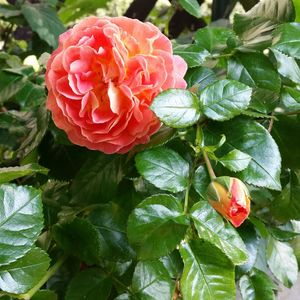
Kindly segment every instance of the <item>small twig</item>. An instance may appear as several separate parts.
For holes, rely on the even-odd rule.
[[[210,180],[214,180],[216,177],[216,176],[213,169],[210,161],[206,152],[204,150],[203,153],[204,160],[206,164],[210,178],[212,179]]]
[[[268,131],[270,134],[271,132],[273,127],[274,121],[274,117],[272,117],[269,124]],[[274,116],[274,113],[273,113],[270,115]]]

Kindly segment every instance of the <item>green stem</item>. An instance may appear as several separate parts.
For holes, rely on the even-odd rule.
[[[214,172],[210,161],[206,152],[204,150],[203,153],[204,160],[206,164],[210,178],[212,179],[210,180],[214,180],[216,177],[215,173]]]
[[[189,197],[189,193],[191,184],[191,182],[189,182],[187,187],[186,190],[185,194],[184,207],[184,214],[187,214],[188,212]]]
[[[26,300],[30,300],[34,295],[35,293],[39,291],[42,286],[55,274],[67,258],[66,256],[62,256],[52,267],[50,267],[46,273],[36,285],[26,293],[18,295],[18,299]]]

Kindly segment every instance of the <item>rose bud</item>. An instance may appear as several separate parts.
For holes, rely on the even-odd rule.
[[[239,227],[244,221],[248,216],[250,212],[250,197],[249,192],[247,188],[243,182],[239,179],[226,176],[218,177],[211,182],[207,190],[207,194],[208,200],[212,207],[216,210],[232,223],[235,227]]]
[[[137,20],[124,17],[109,18],[87,17],[60,36],[58,48],[52,53],[47,65],[47,70],[45,78],[48,91],[47,108],[51,111],[53,120],[57,127],[65,131],[72,143],[94,150],[98,150],[108,154],[117,153],[126,153],[136,145],[148,143],[152,135],[158,131],[161,125],[159,120],[151,110],[150,106],[155,96],[166,89],[175,88],[187,88],[184,78],[187,68],[187,64],[182,58],[173,54],[172,45],[169,39],[160,32],[158,28],[149,23],[143,23]]]

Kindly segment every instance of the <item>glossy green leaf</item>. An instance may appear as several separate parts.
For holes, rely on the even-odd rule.
[[[300,69],[295,59],[289,56],[288,56],[281,52],[275,49],[271,49],[275,57],[277,64],[278,72],[283,76],[287,78],[296,83],[300,84]]]
[[[269,267],[275,277],[285,285],[285,286],[290,288],[297,280],[298,272],[298,267],[296,258],[294,254],[293,250],[289,244],[278,241],[272,238],[269,238],[267,245],[266,251],[266,255]]]
[[[110,203],[102,207],[93,211],[89,216],[90,221],[98,230],[101,243],[101,256],[106,259],[109,260],[127,261],[134,258],[135,254],[133,250],[130,246],[127,239],[126,231],[126,227],[127,219],[125,214],[121,207],[115,203]]]
[[[36,32],[42,40],[46,41],[48,44],[54,48],[56,48],[58,44],[58,39],[59,35],[65,31],[65,29],[63,25],[57,16],[55,10],[51,7],[43,3],[39,4],[34,4],[26,3],[21,6],[21,10],[26,20],[29,24],[32,30]]]
[[[11,181],[18,178],[25,176],[31,175],[36,173],[40,173],[45,175],[48,173],[48,169],[45,168],[35,163],[31,164],[29,164],[17,167],[12,167],[0,168],[0,184]]]
[[[288,87],[283,87],[280,97],[280,107],[286,112],[295,112],[300,110],[300,91],[294,88]]]
[[[235,80],[239,81],[251,87],[256,87],[267,90],[273,91],[279,93],[281,85],[280,76],[274,68],[272,64],[267,57],[262,54],[258,53],[238,53],[233,56],[228,62],[228,77]]]
[[[209,68],[203,67],[197,67],[195,68],[190,68],[187,72],[185,76],[185,79],[189,88],[194,87],[192,86],[196,85],[198,90],[200,91],[206,87],[207,85],[212,83],[216,81],[217,77],[213,70]]]
[[[191,241],[183,243],[180,248],[180,252],[184,262],[184,270],[180,282],[182,295],[184,299],[226,300],[235,300],[234,268],[229,259],[217,248],[213,244],[200,240],[191,240]]]
[[[244,244],[242,240],[236,231],[232,226],[228,224],[224,225],[222,218],[206,201],[200,201],[193,206],[191,210],[191,215],[200,238],[205,240],[213,244],[221,250],[234,264],[238,265],[246,262],[248,258],[247,251]]]
[[[250,102],[251,96],[251,88],[239,82],[231,80],[221,80],[208,86],[201,92],[200,97],[200,101],[203,106],[202,110],[207,117],[218,121],[222,121],[230,119],[240,114],[243,110],[247,109]]]
[[[92,203],[107,202],[112,200],[116,194],[117,188],[124,175],[123,165],[125,160],[120,156],[115,156],[99,154],[95,157],[91,156],[83,165],[80,170],[76,175],[71,186],[71,191],[73,198],[73,202],[80,203],[84,202],[87,203]]]
[[[17,294],[25,293],[26,292],[37,284],[45,274],[48,268],[50,263],[50,259],[47,254],[42,250],[38,248],[34,248],[22,257],[12,263],[0,267],[0,289],[6,292]]]
[[[275,286],[273,282],[269,276],[263,272],[255,268],[249,275],[245,275],[241,277],[239,281],[239,285],[241,292],[243,300],[262,300],[260,299],[269,300],[275,300],[275,296],[274,292]]]
[[[246,182],[261,187],[265,187],[276,190],[281,190],[280,176],[281,166],[281,157],[277,146],[270,134],[263,126],[252,120],[237,118],[232,121],[222,123],[214,124],[209,127],[209,132],[214,134],[216,140],[220,134],[225,134],[227,139],[223,147],[229,151],[232,149],[237,149],[247,154],[251,157],[251,161],[246,169],[238,173],[237,172],[237,177]]]
[[[30,187],[24,187],[11,184],[4,184],[0,186],[0,265],[7,264],[16,260],[29,251],[32,247],[40,233],[43,227],[43,217],[41,197],[40,191]]]
[[[169,89],[159,94],[154,100],[151,106],[151,108],[162,122],[167,125],[174,128],[182,128],[190,126],[196,123],[200,116],[200,109],[198,100],[196,95],[186,90],[180,89]]]
[[[141,203],[137,207],[130,216],[128,220],[128,237],[133,246],[136,248],[138,256],[143,259],[146,259],[158,257],[165,255],[174,250],[183,238],[187,228],[188,221],[183,213],[183,208],[181,202],[176,198],[170,195],[162,194],[154,195],[146,199]]]
[[[178,45],[173,49],[175,54],[180,56],[185,60],[189,67],[196,67],[201,66],[210,55],[210,53],[204,48],[196,44],[187,44],[185,45]]]
[[[300,59],[300,50],[298,46],[300,42],[300,24],[296,23],[284,23],[286,24],[281,24],[276,30],[274,33],[274,37],[273,42],[272,49],[276,49],[285,54],[295,58]]]
[[[277,116],[278,122],[274,122],[274,125],[272,130],[272,134],[279,147],[282,156],[283,162],[283,166],[293,169],[296,168],[296,169],[300,168],[300,141],[299,137],[300,127],[300,119],[295,116]]]
[[[293,219],[300,220],[300,184],[298,175],[291,170],[290,176],[290,180],[288,184],[284,188],[280,194],[276,196],[274,200],[271,204],[271,211],[274,216],[278,219],[283,222]]]
[[[153,260],[151,261],[142,261],[138,262],[133,275],[131,290],[132,290],[134,299],[145,300],[155,299],[164,300],[169,300],[171,299],[175,289],[175,281],[172,280],[162,262],[158,260]]]
[[[220,53],[225,49],[228,47],[227,44],[227,40],[230,38],[235,38],[235,35],[233,31],[227,28],[226,28],[207,26],[207,27],[199,29],[195,34],[195,43],[206,49],[211,53]]]
[[[81,218],[76,217],[69,223],[62,224],[58,224],[53,227],[53,234],[54,238],[57,243],[65,252],[70,255],[75,256],[84,262],[91,265],[99,263],[103,251],[102,246],[101,239],[99,235],[98,230],[88,220]]]
[[[240,151],[241,150],[234,149],[225,155],[220,158],[218,158],[218,161],[225,167],[234,172],[242,171],[243,170],[247,168],[251,160],[251,156],[245,153]]]
[[[71,281],[67,289],[65,300],[104,300],[108,299],[111,290],[112,284],[111,280],[99,269],[95,268],[91,268],[82,271],[77,274]]]
[[[172,192],[178,192],[182,191],[187,187],[189,174],[189,166],[188,162],[184,160],[181,156],[174,151],[170,149],[162,147],[150,149],[136,155],[135,160],[137,169],[142,176],[151,183],[162,190],[166,190]]]
[[[160,260],[163,264],[168,272],[171,278],[176,279],[174,278],[179,278],[182,272],[183,267],[183,263],[180,255],[178,250],[177,249],[175,250],[169,254],[160,258]]]
[[[200,165],[196,170],[193,179],[193,185],[197,193],[204,199],[206,199],[206,191],[208,186],[211,181],[206,167],[202,165]]]
[[[201,16],[201,12],[200,5],[197,0],[178,0],[180,4],[183,8],[185,10],[190,14],[197,18],[200,18]]]
[[[260,238],[256,231],[254,226],[251,223],[247,222],[240,227],[239,226],[238,233],[239,235],[242,239],[246,247],[248,258],[247,262],[239,266],[238,267],[238,271],[239,271],[244,274],[245,273],[249,272],[253,267],[255,263],[257,257],[258,251],[259,238]]]

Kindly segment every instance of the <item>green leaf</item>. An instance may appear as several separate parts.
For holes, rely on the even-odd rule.
[[[300,169],[300,142],[299,138],[300,126],[300,119],[294,116],[276,116],[279,122],[275,122],[272,130],[272,134],[275,140],[278,144],[283,161],[283,166],[293,169]]]
[[[225,155],[220,158],[218,158],[218,161],[225,167],[234,172],[242,171],[243,170],[247,168],[251,160],[251,156],[247,154],[236,149],[234,149]]]
[[[1,104],[6,101],[13,97],[16,93],[22,89],[25,83],[26,78],[19,75],[14,74],[1,70],[0,73],[0,102]]]
[[[118,185],[121,181],[124,175],[123,166],[124,162],[124,158],[120,156],[105,155],[101,153],[96,156],[97,157],[92,156],[84,163],[80,170],[76,175],[71,186],[71,192],[73,197],[72,201],[78,203],[95,203],[112,201],[116,194]]]
[[[172,280],[163,264],[158,260],[154,260],[152,261],[142,261],[138,262],[133,275],[131,290],[132,290],[134,296],[136,296],[136,299],[143,300],[157,299],[162,300],[169,300],[172,298],[175,288],[175,281]]]
[[[178,250],[175,250],[169,254],[165,256],[160,258],[160,260],[163,264],[168,272],[171,278],[179,278],[182,272],[183,267],[183,263],[180,255]]]
[[[293,219],[300,220],[300,183],[297,174],[292,171],[290,173],[290,180],[288,184],[284,188],[280,194],[276,196],[274,200],[271,204],[271,211],[274,216],[279,220],[283,222]]]
[[[150,149],[136,155],[135,159],[138,172],[147,180],[154,185],[160,189],[169,191],[174,193],[182,191],[186,188],[188,184],[189,172],[189,166],[188,162],[184,160],[181,156],[172,150],[164,147],[160,147],[158,148]]]
[[[300,50],[298,46],[300,42],[300,24],[296,23],[284,23],[286,24],[281,24],[276,30],[275,29],[273,42],[272,49],[275,49],[291,57],[295,58],[300,59]]]
[[[183,238],[186,231],[186,225],[188,225],[188,221],[183,213],[183,208],[181,202],[176,198],[170,195],[161,194],[159,195],[154,195],[146,199],[135,208],[128,220],[128,237],[133,246],[137,249],[138,256],[143,259],[146,259],[158,257],[165,255],[174,250]]]
[[[14,97],[16,102],[20,104],[23,110],[28,110],[32,109],[32,107],[38,106],[42,104],[46,97],[45,91],[45,87],[33,83],[29,81],[27,81],[24,86]]]
[[[238,233],[239,235],[242,239],[246,247],[248,258],[247,262],[239,266],[238,267],[238,271],[242,273],[243,274],[249,272],[253,267],[255,263],[257,257],[258,251],[259,237],[254,227],[251,223],[247,222],[248,223],[244,223],[240,228],[239,226]]]
[[[26,292],[37,284],[45,274],[48,268],[50,263],[50,259],[46,252],[38,248],[34,248],[22,257],[12,263],[0,267],[0,289],[4,291],[9,293],[20,294]]]
[[[111,280],[105,275],[103,273],[100,269],[95,268],[91,268],[80,272],[72,279],[67,289],[65,300],[104,300],[108,299],[111,290],[112,284]]]
[[[151,103],[151,108],[162,122],[167,125],[174,128],[182,128],[190,126],[196,123],[200,116],[200,109],[198,100],[196,95],[186,90],[180,89],[170,89],[163,92],[156,96],[152,104]]]
[[[18,178],[25,176],[31,175],[36,173],[40,173],[46,175],[47,175],[48,171],[49,170],[35,163],[31,164],[29,164],[17,167],[12,167],[0,168],[0,184],[11,181]]]
[[[229,259],[217,248],[213,244],[200,240],[191,240],[191,241],[183,243],[180,248],[180,252],[184,262],[184,270],[180,281],[182,294],[184,299],[226,300],[235,300],[234,268]]]
[[[58,299],[56,293],[54,291],[50,290],[40,290],[30,299],[33,300],[56,300]]]
[[[274,292],[275,286],[273,282],[269,276],[263,272],[257,269],[254,269],[249,275],[245,275],[240,278],[239,283],[240,288],[243,299],[244,300],[262,300],[260,299],[269,300],[275,300],[275,297]]]
[[[270,134],[263,126],[249,119],[237,118],[229,122],[219,123],[212,124],[209,128],[209,132],[214,135],[216,140],[220,134],[225,134],[227,139],[222,148],[228,151],[232,149],[237,149],[247,154],[251,157],[251,161],[246,169],[238,173],[237,172],[237,177],[246,182],[261,187],[265,187],[276,190],[281,190],[280,176],[281,166],[281,157],[277,146]]]
[[[207,50],[211,53],[220,53],[227,48],[227,40],[230,38],[235,38],[235,34],[234,33],[231,29],[218,27],[212,27],[208,26],[206,27],[198,30],[195,34],[195,41],[197,45],[199,45]]]
[[[174,54],[181,56],[186,62],[190,68],[195,67],[201,66],[204,62],[210,55],[210,53],[204,48],[196,44],[187,44],[183,45],[177,45],[173,48]]]
[[[32,30],[36,32],[42,40],[46,41],[51,47],[56,48],[58,44],[58,39],[59,35],[65,31],[65,29],[63,25],[57,16],[55,9],[43,3],[39,4],[34,4],[26,3],[21,6],[21,10],[26,20],[29,24]]]
[[[205,240],[213,244],[223,252],[234,264],[238,265],[246,262],[248,258],[247,251],[243,242],[240,237],[236,231],[232,226],[228,224],[224,225],[222,218],[206,201],[200,201],[193,206],[191,210],[191,216],[197,230],[200,238]]]
[[[75,217],[72,222],[63,224],[58,224],[53,227],[53,234],[54,238],[57,243],[67,254],[75,256],[86,263],[90,265],[99,263],[100,258],[102,253],[102,245],[100,237],[97,229],[88,220],[81,218]]]
[[[250,10],[243,14],[235,14],[234,18],[233,29],[241,38],[244,41],[246,48],[262,49],[262,50],[268,47],[272,40],[272,32],[276,27],[280,23],[289,21],[293,21],[295,17],[295,13],[292,1],[290,0],[263,0],[258,3]]]
[[[200,18],[201,16],[200,5],[197,0],[178,0],[180,4],[184,9],[185,10],[190,14],[197,18]]]
[[[297,261],[295,256],[293,250],[289,244],[278,241],[272,238],[269,238],[267,245],[266,251],[266,255],[269,267],[275,277],[285,285],[285,286],[290,288],[293,284],[297,281],[298,271]]]
[[[30,299],[33,300],[58,300],[57,295],[54,291],[50,290],[40,290]]]
[[[96,10],[100,8],[105,8],[107,3],[107,0],[97,0],[96,2],[93,0],[66,0],[63,5],[59,11],[59,16],[61,20],[62,20],[64,24],[74,21],[81,18],[83,16],[89,14],[95,14]]]
[[[27,123],[26,125],[29,131],[28,135],[25,137],[20,147],[19,151],[22,152],[22,156],[24,156],[28,154],[36,148],[41,142],[48,128],[48,119],[49,121],[48,115],[49,117],[48,112],[45,106],[46,105],[40,105],[42,106],[36,108],[32,108],[30,112],[28,112],[28,117]]]
[[[286,55],[279,51],[275,49],[271,49],[275,57],[277,64],[278,72],[283,76],[298,84],[300,83],[300,69],[295,59],[291,57]]]
[[[89,219],[92,224],[98,229],[99,235],[101,242],[101,256],[106,259],[110,260],[127,261],[134,258],[135,254],[128,242],[126,232],[126,226],[127,220],[126,216],[122,210],[120,206],[114,203],[110,203],[100,208],[95,210],[90,214]]]
[[[185,76],[185,79],[189,88],[194,87],[192,86],[197,85],[199,91],[200,91],[206,87],[207,85],[212,83],[216,81],[217,77],[213,70],[209,68],[203,67],[196,67],[194,68],[190,68],[187,72]]]
[[[221,80],[208,86],[201,92],[200,97],[200,101],[203,106],[203,113],[208,117],[214,120],[221,121],[227,120],[232,118],[240,113],[247,108],[250,102],[252,89],[245,85],[239,82],[231,80]]]
[[[40,233],[43,227],[43,218],[41,196],[40,191],[30,187],[16,186],[12,184],[5,184],[0,186],[0,264],[7,264],[16,260],[29,251],[32,247]]]
[[[20,15],[21,14],[20,10],[19,10],[15,7],[11,5],[2,4],[1,2],[0,7],[0,16],[6,18],[15,17]]]
[[[300,5],[299,1],[295,0],[293,0],[294,5],[295,7],[296,13],[296,17],[295,21],[298,22],[300,21]]]
[[[193,179],[193,185],[197,193],[204,199],[206,199],[206,191],[208,186],[211,181],[207,170],[203,165],[200,165],[196,170]]]
[[[275,239],[283,242],[287,242],[292,240],[300,234],[300,233],[294,232],[294,230],[290,229],[290,230],[278,228],[279,227],[270,227],[269,230],[271,234]]]
[[[228,78],[236,80],[241,82],[251,87],[256,87],[267,90],[273,91],[277,93],[280,91],[281,85],[280,77],[270,61],[265,55],[258,53],[236,53],[228,62]]]
[[[281,102],[280,103],[281,109],[282,107],[285,112],[290,112],[299,111],[300,109],[300,91],[294,88],[288,87],[283,87],[281,92],[280,99]]]

